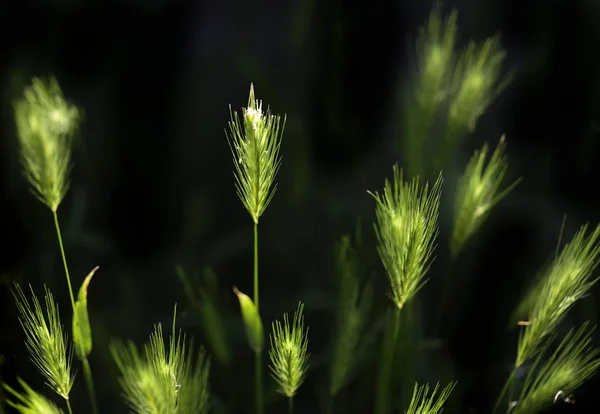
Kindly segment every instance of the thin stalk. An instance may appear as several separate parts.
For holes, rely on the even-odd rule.
[[[262,352],[255,352],[255,382],[256,408],[257,414],[261,414],[264,412],[263,391],[262,357]],[[258,260],[258,224],[256,221],[254,224],[254,301],[257,311],[259,310],[259,283]]]
[[[258,311],[259,309],[259,284],[258,261],[258,224],[256,221],[254,224],[254,303]]]
[[[448,119],[443,140],[437,147],[437,152],[434,157],[434,168],[436,172],[443,168],[460,142],[468,132],[461,123]]]
[[[406,121],[407,128],[406,151],[407,155],[404,160],[404,164],[407,172],[412,176],[421,176],[432,169],[432,164],[424,165],[424,161],[425,155],[429,160],[429,154],[424,154],[424,149],[426,146],[434,118],[438,108],[428,106],[424,107],[419,105],[415,106],[412,102],[406,101],[405,105],[407,105],[408,111]]]
[[[262,361],[262,352],[255,352],[255,384],[256,406],[256,410],[257,414],[262,414],[264,411],[263,393],[263,389],[262,384],[263,384]]]
[[[398,335],[400,320],[400,308],[396,307],[394,311],[394,325],[393,336],[391,339],[384,336],[384,341],[382,353],[382,357],[380,361],[379,372],[376,385],[374,414],[388,414],[390,411],[390,390],[395,347]]]
[[[63,243],[59,224],[58,219],[57,212],[53,210],[53,215],[56,231],[61,253],[63,263],[66,277],[72,306],[74,312],[75,306],[74,297],[70,277]]]
[[[70,402],[67,398],[66,403],[68,410],[69,414],[72,414],[72,410],[71,407]]]
[[[499,396],[492,412],[492,414],[493,414],[498,410],[506,393],[509,392],[508,399],[510,405],[510,401],[512,398],[512,391],[517,368],[513,368],[510,375],[507,380]]]
[[[288,412],[289,414],[293,414],[294,410],[293,401],[293,397],[288,397]]]
[[[53,216],[62,259],[65,273],[67,281],[72,308],[74,313],[75,307],[75,303],[66,256],[63,243],[57,212],[53,210]],[[88,361],[86,357],[83,361],[84,375],[86,379],[93,414],[98,414],[92,374]],[[71,414],[71,407],[67,399],[67,405]]]
[[[98,414],[98,411],[93,378],[92,373],[87,357],[83,361],[84,374],[89,394],[93,414]]]

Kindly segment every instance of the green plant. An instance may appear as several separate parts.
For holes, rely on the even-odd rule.
[[[405,104],[405,109],[407,113],[405,117],[406,127],[405,151],[404,162],[405,170],[411,175],[418,175],[423,173],[428,167],[424,165],[424,150],[431,132],[432,125],[440,107],[448,98],[453,68],[455,61],[455,46],[457,34],[457,11],[452,12],[446,19],[442,20],[441,13],[441,3],[437,3],[432,11],[426,24],[421,27],[416,44],[418,71],[414,93]]]
[[[303,303],[299,303],[291,325],[287,313],[283,317],[283,326],[280,321],[275,321],[272,325],[272,334],[270,337],[271,348],[269,354],[271,365],[269,366],[273,378],[277,384],[277,391],[288,398],[289,406],[289,413],[293,414],[293,398],[297,391],[304,381],[308,367],[308,360],[310,355],[307,351],[308,347],[308,328],[304,329]]]
[[[78,127],[81,116],[79,109],[65,100],[60,87],[55,78],[45,80],[34,78],[31,85],[25,89],[24,97],[15,102],[15,118],[20,146],[20,152],[23,171],[36,197],[52,211],[57,236],[73,311],[73,338],[77,355],[82,362],[93,413],[98,414],[92,375],[88,360],[92,345],[91,329],[89,325],[86,300],[88,279],[83,284],[79,300],[75,301],[58,218],[57,211],[69,188],[69,175],[71,167],[71,139]]]
[[[181,266],[177,266],[176,271],[183,284],[185,292],[194,307],[198,312],[201,320],[204,333],[210,345],[210,350],[215,358],[223,365],[229,365],[232,357],[229,341],[225,332],[221,312],[216,299],[218,295],[218,283],[216,274],[210,269],[205,269],[201,282],[197,288],[193,284],[187,274]]]
[[[362,351],[372,345],[367,338],[383,328],[373,408],[375,414],[389,413],[407,405],[406,414],[439,414],[457,384],[453,381],[443,388],[415,383],[409,404],[393,398],[398,392],[394,370],[401,366],[412,387],[416,377],[405,359],[414,356],[412,342],[420,316],[414,299],[426,283],[436,247],[442,185],[441,167],[466,134],[473,132],[480,117],[512,78],[500,74],[505,55],[497,36],[473,43],[456,55],[457,12],[442,20],[439,2],[417,39],[419,71],[407,113],[404,169],[394,165],[392,180],[386,180],[382,192],[374,192],[376,249],[389,283],[388,295],[394,305],[379,310],[375,305],[377,280],[361,278],[369,263],[361,257],[349,236],[344,236],[337,247],[336,300],[326,309],[335,309],[335,327],[330,361],[312,357],[308,351],[308,329],[304,323],[304,305],[301,301],[292,318],[286,313],[271,324],[268,366],[278,392],[287,398],[289,413],[294,412],[294,398],[307,379],[311,359],[311,373],[324,367],[326,408],[333,413],[333,400],[354,381],[372,384]],[[93,345],[87,302],[88,288],[97,266],[84,279],[74,297],[57,211],[68,191],[71,160],[71,140],[81,120],[81,110],[65,100],[56,79],[34,79],[22,98],[14,104],[22,167],[35,196],[52,211],[72,307],[72,342],[67,340],[52,293],[46,287],[44,308],[35,295],[28,300],[18,283],[13,291],[27,349],[50,389],[60,396],[71,414],[70,394],[75,380],[71,365],[73,352],[82,363],[92,411],[98,411],[89,361]],[[600,253],[600,225],[589,235],[584,225],[544,272],[517,309],[519,333],[514,367],[496,404],[496,411],[507,396],[506,407],[509,413],[536,413],[558,401],[571,401],[570,393],[591,377],[600,366],[600,350],[590,347],[592,331],[587,323],[572,331],[554,348],[558,328],[573,305],[588,294],[597,280],[593,276]],[[135,413],[183,414],[236,411],[209,393],[210,358],[176,329],[176,307],[170,337],[165,341],[162,325],[157,324],[141,351],[133,342],[114,341],[108,346],[120,375],[119,380],[127,406]],[[240,114],[231,110],[226,134],[233,159],[236,192],[253,221],[253,298],[232,287],[239,304],[248,345],[254,354],[254,384],[255,411],[265,412],[262,354],[265,346],[264,329],[259,304],[258,225],[276,190],[275,178],[281,165],[280,148],[286,120],[262,107],[251,84],[248,105]],[[474,153],[456,187],[453,227],[450,244],[453,262],[484,221],[492,208],[518,184],[519,179],[501,190],[507,170],[504,136],[488,160],[488,145]],[[193,306],[197,309],[209,348],[219,363],[233,369],[240,367],[216,299],[218,282],[215,274],[208,270],[196,289],[181,266],[176,271]],[[20,392],[5,384],[3,388],[9,394],[8,404],[22,414],[63,412],[19,377]],[[439,112],[446,111],[442,141],[427,145]],[[533,365],[522,385],[516,381],[517,372],[529,363]],[[438,177],[432,185],[419,181],[434,169]],[[434,154],[423,153],[432,147]]]
[[[58,308],[50,291],[46,287],[45,296],[46,314],[31,287],[32,299],[31,305],[19,285],[16,285],[14,295],[19,313],[21,325],[25,334],[25,343],[34,364],[46,379],[46,383],[53,391],[64,399],[70,412],[69,394],[73,385],[74,377],[71,371],[72,351],[67,344],[66,336],[63,332],[60,320]]]
[[[523,329],[519,337],[514,367],[496,404],[495,410],[499,408],[503,397],[508,391],[508,404],[522,404],[517,411],[527,413],[537,412],[549,403],[548,394],[553,387],[560,385],[556,392],[568,386],[570,392],[588,378],[600,366],[596,351],[588,351],[589,335],[584,332],[586,325],[575,334],[569,334],[537,376],[529,377],[520,399],[526,402],[515,400],[512,391],[516,371],[528,361],[537,356],[536,365],[538,365],[554,338],[553,333],[575,303],[584,297],[599,278],[592,279],[592,274],[597,265],[600,252],[600,224],[591,234],[587,235],[587,225],[583,225],[580,229],[544,272],[520,304],[518,314],[527,314],[527,320],[517,322]]]
[[[52,402],[33,390],[26,382],[19,378],[18,381],[24,392],[19,392],[10,387],[5,385],[6,390],[17,400],[8,400],[7,404],[22,414],[62,414],[63,412]]]
[[[494,36],[482,42],[471,41],[467,47],[462,51],[456,65],[450,89],[449,106],[447,122],[443,139],[437,148],[435,167],[440,169],[445,163],[450,153],[462,139],[466,132],[472,133],[475,129],[476,123],[496,97],[501,93],[512,80],[512,74],[502,77],[501,70],[506,54],[502,47],[499,36]]]
[[[359,361],[356,354],[360,345],[365,342],[362,339],[367,323],[373,300],[373,287],[370,281],[362,288],[359,274],[358,254],[351,244],[351,237],[347,235],[342,237],[337,250],[336,288],[338,293],[338,300],[336,318],[336,333],[334,338],[329,387],[330,397],[335,397],[351,378],[351,373],[357,368]]]
[[[402,171],[394,165],[392,183],[386,180],[382,194],[371,193],[376,201],[376,222],[374,226],[378,243],[377,249],[390,283],[390,297],[396,306],[393,339],[384,344],[376,387],[375,413],[382,414],[390,411],[390,380],[394,357],[393,353],[398,335],[401,311],[406,304],[423,286],[426,281],[424,277],[431,263],[435,242],[438,232],[437,224],[442,182],[441,174],[430,189],[428,183],[420,187],[418,177],[409,182],[404,181]]]
[[[514,407],[512,413],[536,413],[548,407],[560,399],[568,401],[570,392],[576,389],[593,375],[600,367],[600,350],[590,348],[591,338],[591,333],[586,322],[576,331],[570,331],[547,361],[543,363],[538,372],[531,370],[525,381],[523,388],[518,399],[510,404]],[[536,368],[542,364],[542,354],[540,354],[535,363]]]
[[[443,19],[441,13],[441,2],[436,2],[427,22],[421,28],[416,44],[418,70],[404,104],[405,119],[404,160],[405,170],[412,176],[440,170],[444,167],[450,155],[467,133],[473,133],[477,122],[493,101],[506,87],[512,79],[512,75],[502,76],[501,71],[506,54],[502,47],[499,36],[493,36],[481,42],[471,41],[457,56],[456,46],[458,34],[456,9]],[[446,117],[446,126],[440,141],[435,138],[433,125],[438,116]]]
[[[203,414],[208,413],[210,408],[208,382],[210,362],[206,357],[203,349],[199,350],[196,357],[193,356],[191,343],[186,343],[186,338],[181,332],[177,333],[175,327],[175,311],[172,332],[166,349],[161,324],[156,325],[148,344],[144,346],[144,354],[140,355],[134,343],[130,342],[114,341],[109,347],[121,374],[120,383],[123,389],[124,396],[131,410],[136,413],[150,413],[161,414],[166,413]]]
[[[424,385],[420,386],[415,382],[413,393],[409,407],[405,414],[440,414],[443,410],[443,406],[457,383],[451,383],[446,386],[436,398],[435,398],[439,388],[439,384],[436,385],[430,395],[429,392],[430,390],[428,385]]]
[[[486,143],[480,151],[476,151],[467,165],[463,174],[460,178],[457,186],[454,210],[454,221],[450,249],[453,257],[459,253],[468,239],[472,236],[485,220],[493,207],[513,189],[522,179],[518,179],[503,190],[499,190],[508,168],[507,160],[504,154],[505,139],[503,134],[489,161],[487,158],[488,148]]]
[[[255,319],[260,319],[259,312],[259,282],[258,259],[258,227],[259,219],[269,204],[277,187],[274,180],[281,163],[279,153],[283,131],[285,124],[285,116],[282,123],[279,115],[272,115],[269,108],[264,113],[262,107],[262,101],[255,99],[254,88],[251,83],[248,107],[242,109],[242,121],[237,113],[230,110],[231,120],[229,124],[230,133],[227,135],[234,162],[235,170],[236,187],[238,195],[254,222],[254,303],[256,310],[251,317],[244,315],[244,322],[252,321],[252,326],[245,329],[254,329],[258,324]],[[257,348],[256,343],[250,344],[255,352],[256,393],[256,410],[258,414],[264,411],[262,383],[262,348]],[[251,307],[242,307],[242,312]]]

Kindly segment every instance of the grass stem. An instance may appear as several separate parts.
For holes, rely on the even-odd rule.
[[[516,373],[517,368],[513,368],[510,375],[507,380],[497,400],[492,413],[493,414],[498,410],[507,391],[508,391],[508,403],[510,404],[512,397],[512,393],[514,380]]]
[[[288,397],[288,412],[289,414],[293,414],[294,410],[293,399],[293,397]]]
[[[262,361],[262,352],[255,352],[255,387],[256,409],[256,414],[263,414],[264,410],[263,391],[263,384]]]
[[[63,263],[66,277],[69,290],[70,298],[73,310],[75,309],[75,304],[73,292],[67,263],[62,237],[58,220],[57,212],[53,210],[53,215],[56,231],[61,253]]]
[[[83,363],[84,374],[89,394],[93,414],[98,414],[98,410],[97,403],[94,386],[94,383],[91,369],[87,357],[82,361]]]
[[[258,311],[259,309],[259,283],[258,260],[258,224],[256,221],[254,224],[254,294],[253,301]]]
[[[396,307],[393,312],[393,333],[391,336],[384,334],[384,340],[378,375],[376,382],[375,404],[374,411],[375,414],[387,414],[391,412],[390,401],[390,391],[392,379],[392,372],[394,364],[394,356],[397,340],[400,322],[400,308]]]
[[[72,411],[70,403],[70,402],[67,398],[66,403],[68,410],[69,414],[73,414]]]
[[[262,414],[264,410],[263,393],[262,352],[255,352],[255,387],[256,409],[257,414]],[[259,311],[259,283],[258,260],[258,224],[256,221],[254,224],[254,301],[257,311]]]

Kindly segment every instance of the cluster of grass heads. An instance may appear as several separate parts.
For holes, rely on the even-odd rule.
[[[437,7],[424,27],[418,42],[420,68],[410,111],[416,111],[406,137],[407,170],[393,165],[391,180],[386,179],[382,190],[369,192],[374,200],[376,248],[388,281],[388,311],[383,338],[370,333],[374,299],[385,295],[375,290],[373,280],[365,277],[359,251],[360,237],[343,236],[337,248],[335,326],[328,369],[328,412],[335,411],[334,401],[364,367],[364,354],[379,340],[381,345],[372,409],[375,414],[386,414],[400,410],[410,414],[439,414],[456,386],[456,381],[443,386],[415,383],[409,404],[400,407],[397,400],[398,386],[394,372],[402,356],[400,351],[401,317],[425,285],[437,246],[441,194],[444,189],[441,168],[464,134],[473,131],[479,118],[508,81],[500,76],[504,53],[496,36],[478,44],[473,42],[455,56],[456,12],[443,21]],[[89,394],[90,412],[99,411],[89,359],[92,354],[92,332],[87,309],[88,288],[97,266],[82,281],[76,297],[73,292],[57,212],[69,189],[71,141],[81,117],[81,110],[66,101],[56,80],[35,79],[14,107],[24,174],[37,198],[52,211],[71,302],[72,329],[70,339],[64,330],[56,301],[46,287],[43,305],[30,287],[30,296],[16,283],[13,290],[26,345],[35,366],[69,413],[73,413],[69,398],[74,381],[73,354],[81,363]],[[516,413],[536,413],[558,401],[572,401],[570,394],[600,368],[600,351],[590,347],[592,332],[587,323],[569,333],[555,346],[558,325],[575,303],[585,297],[597,279],[592,277],[600,254],[600,225],[589,234],[584,225],[542,274],[518,307],[514,324],[521,330],[513,369],[494,409]],[[288,399],[288,412],[294,412],[294,399],[309,374],[309,329],[305,324],[304,305],[301,301],[294,313],[272,323],[267,343],[259,305],[259,273],[258,224],[275,193],[285,118],[264,109],[251,84],[248,104],[240,114],[230,109],[231,120],[226,133],[233,159],[235,184],[239,198],[252,219],[254,232],[253,298],[233,287],[239,306],[249,348],[255,354],[254,409],[257,414],[265,413],[263,351],[268,344],[269,370],[277,391]],[[162,325],[157,324],[142,352],[134,343],[115,340],[108,345],[120,376],[119,380],[126,405],[135,413],[208,413],[212,402],[209,386],[211,360],[202,346],[196,349],[184,333],[175,328],[176,308],[170,337],[165,340]],[[508,186],[503,183],[508,167],[503,136],[491,157],[486,144],[473,155],[453,192],[455,201],[454,222],[449,248],[452,258],[458,256],[498,202],[517,186],[519,179]],[[235,361],[217,297],[218,278],[208,269],[199,286],[195,286],[182,267],[176,268],[185,292],[199,313],[209,351],[222,367]],[[8,404],[22,414],[64,412],[53,402],[19,378],[19,390],[5,384]],[[438,152],[429,165],[423,152],[434,119],[442,107],[448,110],[444,137],[435,147]],[[518,369],[530,361],[533,365],[519,391],[515,380]],[[423,179],[434,171],[433,184]]]

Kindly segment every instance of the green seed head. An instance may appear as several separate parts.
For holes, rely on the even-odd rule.
[[[304,330],[303,304],[299,303],[297,311],[294,314],[293,321],[291,325],[287,314],[284,314],[283,323],[276,321],[272,324],[272,334],[270,337],[271,348],[269,351],[269,355],[271,363],[269,366],[273,378],[276,382],[278,392],[285,395],[290,398],[294,396],[304,381],[308,367],[308,360],[310,355],[307,353],[308,341],[308,328]]]
[[[26,88],[23,97],[14,103],[16,125],[20,146],[21,157],[24,173],[36,196],[53,211],[57,210],[68,190],[71,149],[71,139],[79,124],[80,114],[78,108],[68,103],[64,98],[56,79],[42,80],[34,77],[31,85]]]
[[[279,155],[281,140],[285,123],[285,116],[282,123],[280,115],[272,115],[269,108],[264,112],[262,108],[262,101],[255,99],[253,86],[251,85],[248,107],[242,109],[242,115],[241,120],[237,112],[231,112],[231,119],[227,135],[233,158],[235,169],[236,188],[239,197],[256,224],[270,202],[276,189],[274,181],[281,162]]]

